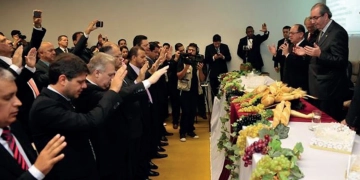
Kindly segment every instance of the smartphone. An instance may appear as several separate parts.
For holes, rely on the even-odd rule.
[[[103,27],[103,21],[99,21],[96,23],[96,27]]]
[[[33,13],[33,17],[36,18],[41,18],[41,16],[42,12],[38,11],[34,11]]]

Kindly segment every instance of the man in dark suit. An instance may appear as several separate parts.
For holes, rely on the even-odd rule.
[[[285,42],[289,42],[288,37],[289,39],[289,32],[291,27],[289,26],[284,26],[282,30],[283,36],[284,38],[278,41],[277,45],[277,49],[276,53],[271,53],[273,54],[274,68],[276,72],[280,72],[280,79],[283,80],[284,76],[283,77],[284,68],[284,64],[285,56],[283,54],[282,49],[281,51],[280,46],[284,44]],[[280,68],[279,66],[280,64]]]
[[[307,31],[304,36],[305,40],[308,41],[309,45],[312,46],[313,46],[314,43],[317,42],[317,38],[319,34],[319,30],[317,29],[316,29],[315,25],[311,22],[310,17],[306,17],[304,21],[304,24],[307,30]]]
[[[220,83],[218,79],[218,77],[220,74],[228,72],[227,63],[231,61],[231,55],[229,50],[228,45],[221,43],[221,36],[217,34],[216,33],[213,37],[213,43],[205,47],[205,64],[208,64],[209,68],[209,76],[210,84],[212,92],[212,99],[218,94],[218,90]]]
[[[58,55],[62,53],[66,53],[70,52],[70,49],[68,47],[68,37],[65,35],[60,35],[58,38],[58,43],[59,47],[55,49],[56,55]]]
[[[18,47],[13,56],[14,51],[12,43],[4,36],[0,36],[0,66],[11,71],[16,78],[16,84],[18,88],[17,95],[23,105],[19,109],[19,114],[17,118],[19,122],[23,124],[24,130],[28,135],[31,140],[31,136],[29,131],[28,122],[29,111],[33,102],[35,98],[38,94],[39,90],[35,82],[32,78],[36,70],[35,66],[36,62],[36,50],[40,45],[47,29],[42,28],[42,18],[33,18],[34,25],[30,43],[25,47],[22,46]],[[24,57],[27,55],[27,58]]]
[[[246,34],[248,35],[243,38],[241,38],[238,45],[237,54],[243,61],[243,63],[247,63],[247,62],[251,63],[253,68],[261,72],[261,70],[263,66],[263,62],[260,51],[260,47],[261,43],[268,39],[269,35],[269,32],[265,23],[262,25],[262,29],[261,31],[265,34],[263,35],[254,35],[254,30],[252,26],[248,26],[246,29]]]
[[[122,85],[123,80],[126,74],[125,66],[119,69],[116,73],[108,91],[104,95],[96,107],[87,113],[77,113],[70,100],[78,98],[84,88],[86,88],[86,77],[88,73],[88,69],[85,63],[78,57],[70,53],[63,53],[58,56],[49,68],[49,81],[50,85],[45,89],[41,93],[34,102],[30,112],[30,127],[34,142],[38,150],[42,150],[45,146],[45,142],[49,140],[54,134],[60,133],[67,137],[67,146],[63,151],[66,157],[63,161],[54,166],[53,170],[48,176],[54,179],[81,179],[85,180],[100,179],[96,167],[96,158],[89,136],[90,131],[94,128],[103,123],[106,118],[114,112],[121,102],[121,98],[118,94]]]
[[[348,35],[345,29],[333,20],[331,19],[332,14],[329,8],[324,3],[317,3],[312,7],[310,18],[312,22],[320,32],[318,39],[318,43],[314,43],[314,47],[308,46],[304,48],[299,47],[295,49],[296,54],[313,56],[312,57],[309,68],[309,94],[319,98],[319,108],[330,116],[339,121],[344,119],[344,115],[342,109],[346,93],[349,87],[346,72],[348,64]]]
[[[301,88],[306,91],[308,90],[308,73],[310,57],[308,56],[299,56],[291,51],[296,47],[304,47],[310,44],[305,40],[304,36],[305,30],[304,26],[299,24],[295,24],[295,25],[291,27],[289,34],[290,34],[290,44],[286,43],[280,46],[280,50],[281,49],[285,57],[284,72],[283,82],[294,88]]]
[[[35,81],[38,88],[38,89],[42,90],[41,89],[48,86],[49,84],[49,77],[48,73],[49,69],[49,65],[54,61],[56,54],[54,47],[51,43],[47,42],[43,42],[40,46],[38,50],[39,59],[37,63],[36,64],[36,69],[34,77],[34,81]]]
[[[26,180],[43,179],[57,162],[64,158],[64,154],[59,155],[60,151],[67,145],[64,141],[64,137],[60,137],[60,135],[56,135],[46,146],[40,153],[38,157],[27,136],[24,132],[20,123],[15,121],[18,113],[18,107],[22,104],[16,96],[17,87],[15,83],[15,77],[7,69],[0,68],[0,86],[5,88],[0,88],[0,145],[0,175],[1,179],[13,179]]]

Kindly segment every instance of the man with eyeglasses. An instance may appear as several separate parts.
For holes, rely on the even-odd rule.
[[[289,26],[284,26],[282,30],[283,36],[285,38],[283,38],[278,41],[277,48],[277,52],[274,45],[268,47],[269,51],[271,52],[273,56],[274,66],[275,71],[278,73],[280,72],[280,78],[283,82],[284,76],[283,74],[284,70],[284,64],[285,56],[284,56],[282,51],[280,48],[282,44],[288,43],[289,33],[291,27]],[[280,63],[280,68],[279,66]]]
[[[305,48],[298,47],[294,50],[297,55],[307,55],[312,57],[309,68],[309,93],[319,99],[318,103],[318,107],[323,111],[338,121],[344,119],[344,115],[342,108],[346,93],[349,87],[347,79],[346,71],[348,63],[348,55],[349,51],[348,46],[348,35],[345,29],[340,25],[331,19],[332,14],[329,8],[324,3],[317,3],[312,7],[311,12],[310,20],[320,32],[313,47],[309,46],[303,47]]]

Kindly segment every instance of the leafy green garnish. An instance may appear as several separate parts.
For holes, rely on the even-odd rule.
[[[289,136],[288,135],[290,128],[280,123],[280,124],[277,125],[274,130],[275,130],[275,132],[280,138],[281,139],[285,139]]]

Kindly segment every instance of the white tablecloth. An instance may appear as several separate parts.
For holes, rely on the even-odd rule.
[[[281,140],[282,142],[282,147],[293,148],[297,142],[302,142],[304,148],[304,152],[301,156],[301,158],[298,162],[300,170],[304,173],[305,177],[304,176],[303,180],[344,180],[348,162],[349,155],[333,152],[315,149],[309,147],[310,139],[312,136],[313,132],[308,129],[310,123],[298,122],[290,122],[289,127],[290,125],[289,138]],[[256,163],[261,159],[262,155],[260,154],[254,154],[253,159],[253,166],[244,167],[242,160],[239,161],[240,169],[239,175],[239,179],[244,180],[250,180],[252,170],[256,167]],[[353,149],[353,154],[360,154],[360,136],[356,135],[356,137]]]

